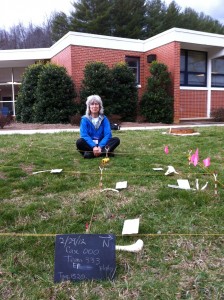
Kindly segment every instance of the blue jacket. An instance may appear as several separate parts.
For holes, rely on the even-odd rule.
[[[98,144],[101,148],[107,145],[107,144],[109,140],[112,136],[111,130],[110,123],[107,117],[105,116],[100,116],[100,123],[98,128],[97,130],[91,121],[91,116],[89,119],[86,115],[81,118],[80,127],[80,136],[87,142],[89,146],[93,148],[93,147],[97,146],[96,142],[94,142],[94,141],[98,140]]]

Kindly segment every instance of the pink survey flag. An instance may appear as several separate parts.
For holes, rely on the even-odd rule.
[[[167,155],[169,153],[169,149],[168,146],[165,146],[164,151]]]
[[[205,166],[206,167],[210,166],[210,157],[209,157],[203,160],[204,167]]]
[[[195,167],[198,163],[199,159],[198,149],[197,148],[195,152],[191,157],[190,163],[191,161],[192,165],[193,163]]]

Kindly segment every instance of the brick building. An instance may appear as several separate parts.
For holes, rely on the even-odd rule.
[[[27,66],[41,60],[48,60],[65,67],[73,79],[78,92],[83,78],[83,73],[85,66],[88,62],[97,61],[103,62],[110,67],[118,62],[126,61],[135,74],[140,98],[145,89],[149,70],[150,63],[154,60],[156,60],[167,65],[172,78],[172,89],[174,100],[174,122],[177,123],[181,120],[192,119],[209,119],[211,115],[211,111],[216,108],[224,107],[224,36],[222,35],[176,28],[173,28],[146,40],[139,40],[98,35],[74,32],[69,32],[56,43],[49,48],[9,50],[0,50],[0,109],[5,108],[9,110],[13,115],[16,115],[15,105],[22,74]]]

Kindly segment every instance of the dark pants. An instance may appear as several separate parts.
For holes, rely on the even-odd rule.
[[[81,138],[77,140],[76,143],[77,148],[82,155],[84,155],[84,152],[92,152],[92,149],[83,138]],[[120,139],[116,137],[112,137],[108,142],[106,146],[109,147],[108,154],[110,157],[110,153],[114,151],[116,147],[120,144]],[[102,149],[102,156],[104,156],[106,155],[106,151],[104,146]]]

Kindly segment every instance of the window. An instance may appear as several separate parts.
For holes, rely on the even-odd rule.
[[[16,98],[18,94],[19,88],[21,84],[22,76],[25,70],[25,66],[21,68],[0,68],[0,110],[3,108],[8,108],[10,114],[14,115],[15,113],[15,108]]]
[[[125,59],[126,63],[128,64],[129,68],[131,68],[136,79],[136,84],[139,84],[140,82],[140,59],[139,57],[135,57],[127,56]]]
[[[186,50],[181,50],[180,72],[180,85],[183,86],[200,86],[202,87],[207,85],[207,53],[205,52]]]
[[[212,62],[212,72],[211,81],[212,79],[211,86],[214,87],[224,87],[224,57],[220,57],[222,58],[213,59]]]

